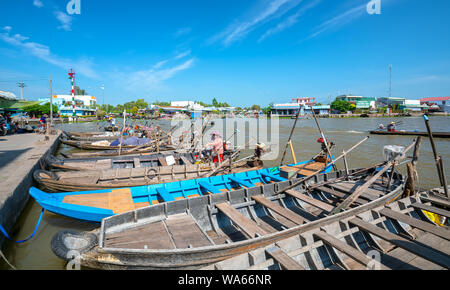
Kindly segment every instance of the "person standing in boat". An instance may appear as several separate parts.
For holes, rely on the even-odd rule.
[[[224,155],[223,140],[221,134],[217,131],[215,131],[211,133],[211,142],[206,145],[208,147],[212,147],[213,153],[214,153],[213,162],[217,163],[219,162],[223,162],[224,160]]]
[[[390,125],[389,124],[387,128],[388,132],[397,132],[396,128],[396,124],[395,122],[391,122]]]

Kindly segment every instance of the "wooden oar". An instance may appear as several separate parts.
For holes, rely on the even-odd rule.
[[[280,166],[282,166],[284,162],[285,157],[287,152],[288,147],[291,146],[292,146],[292,138],[298,121],[300,114],[301,109],[300,104],[299,106],[296,117],[294,124],[291,130],[290,136],[287,143],[280,163]]]
[[[391,168],[393,172],[395,166],[398,161],[405,158],[407,152],[411,150],[415,146],[416,142],[413,142],[410,146],[403,151],[401,155],[398,156],[393,160],[386,163],[381,170],[368,181],[359,187],[347,198],[329,214],[332,215],[336,214],[346,209],[362,194],[375,182],[379,179],[378,178]]]
[[[288,187],[283,189],[279,191],[277,191],[277,195],[278,194],[282,193],[299,185],[310,179],[319,174],[324,170],[322,169],[320,169],[311,175],[302,179]],[[368,135],[366,138],[365,138],[361,141],[348,150],[345,154],[343,154],[334,160],[328,165],[330,165],[334,164],[339,160],[359,146],[370,138]]]

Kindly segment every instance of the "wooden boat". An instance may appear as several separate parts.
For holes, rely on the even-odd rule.
[[[114,156],[106,157],[70,159],[57,157],[50,154],[45,155],[44,160],[48,167],[55,169],[71,170],[75,171],[90,170],[101,170],[121,168],[137,168],[150,167],[167,166],[172,158],[176,165],[194,164],[198,161],[201,161],[202,154],[200,152],[188,153],[177,153],[168,151],[168,152],[150,154],[148,155],[136,155]]]
[[[77,249],[81,265],[91,268],[106,269],[198,269],[296,235],[309,229],[358,214],[381,205],[396,198],[402,193],[404,181],[400,174],[394,173],[390,184],[385,177],[376,180],[352,206],[349,210],[329,216],[330,212],[359,185],[376,173],[376,169],[350,170],[351,177],[342,171],[316,175],[309,179],[291,180],[267,184],[259,187],[243,188],[227,192],[174,201],[134,210],[130,207],[131,211],[104,219],[101,224],[101,228],[93,232],[77,234],[73,232],[62,232],[54,236],[52,243],[52,249],[57,256],[67,260],[67,253],[72,250],[65,240],[69,238],[85,242],[85,247]],[[309,192],[306,187],[311,188],[317,186]]]
[[[67,132],[63,131],[64,135],[69,139],[74,141],[78,141],[93,142],[105,140],[108,141],[114,141],[120,138],[120,134],[108,135],[104,133],[93,134],[91,133],[81,133]]]
[[[112,189],[124,187],[131,187],[165,183],[198,178],[206,176],[209,172],[214,171],[215,175],[219,175],[263,169],[263,161],[252,160],[254,161],[242,161],[237,163],[233,163],[231,171],[226,165],[218,169],[221,164],[212,162],[205,164],[190,164],[166,166],[127,168],[121,168],[90,171],[68,172],[50,172],[42,170],[37,170],[33,172],[34,179],[48,190],[54,192],[63,192],[84,191],[106,189]],[[139,159],[136,159],[137,164],[139,163]]]
[[[219,193],[224,191],[237,190],[244,187],[251,188],[274,182],[280,182],[286,180],[280,176],[281,169],[278,167],[264,169],[193,179],[167,183],[133,187],[119,189],[119,188],[103,190],[48,194],[32,187],[29,192],[32,197],[44,208],[51,212],[82,220],[99,222],[104,218],[140,207],[171,201],[178,199],[185,199],[193,197]],[[298,174],[304,175],[313,172],[303,167],[312,166],[316,171],[318,163],[313,160],[298,163],[301,167]],[[317,170],[330,171],[332,166],[325,167],[325,163],[321,163],[322,167]],[[128,174],[125,178],[131,178]],[[80,178],[74,178],[79,182]],[[46,181],[50,182],[51,178]],[[152,176],[155,172],[151,172]]]
[[[450,228],[446,226],[442,227],[436,225],[429,219],[423,210],[435,213],[440,212],[449,217],[450,213],[437,207],[424,204],[417,198],[409,197],[393,203],[342,217],[337,220],[324,220],[305,230],[289,238],[212,265],[203,268],[203,270],[302,270],[369,270],[377,269],[384,270],[433,270],[450,269]]]
[[[118,126],[117,125],[115,126],[108,126],[103,129],[107,132],[119,132],[120,130]]]
[[[127,149],[122,149],[119,155],[119,149],[107,150],[99,151],[81,152],[69,153],[59,152],[62,156],[69,159],[74,158],[78,159],[83,158],[103,158],[116,156],[135,155],[140,155],[145,156],[153,154],[158,154],[157,149],[153,146],[148,147]],[[183,152],[182,150],[178,150],[172,146],[167,145],[163,146],[160,146],[159,151],[164,153],[171,154],[175,152],[175,150],[178,152]]]
[[[370,134],[377,135],[389,135],[396,136],[394,135],[405,136],[422,136],[427,137],[429,136],[428,132],[417,132],[399,131],[395,132],[383,131],[371,131]],[[438,138],[450,138],[450,132],[433,132],[433,137]]]
[[[69,140],[61,138],[60,140],[63,144],[78,148],[84,150],[99,150],[120,149],[120,148],[127,149],[133,149],[137,147],[142,147],[141,145],[137,145],[127,146],[126,145],[120,146],[99,145],[95,145],[96,142],[88,141],[81,141]],[[153,144],[149,143],[148,145],[150,146]],[[123,139],[126,140],[125,136]],[[114,139],[117,140],[117,138]],[[151,146],[154,147],[156,146]]]

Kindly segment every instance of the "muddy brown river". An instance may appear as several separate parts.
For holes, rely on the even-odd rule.
[[[98,225],[67,218],[46,212],[36,235],[32,240],[27,243],[19,245],[9,242],[3,252],[12,265],[18,269],[31,270],[59,270],[66,269],[65,262],[56,257],[50,249],[50,243],[54,234],[63,229],[72,229],[82,231],[95,229]],[[420,117],[411,117],[407,118],[363,118],[341,119],[319,119],[320,125],[328,139],[336,144],[332,155],[337,156],[369,135],[369,131],[377,129],[379,124],[387,125],[392,121],[403,122],[398,128],[399,130],[414,131],[426,131],[424,120]],[[378,162],[384,162],[383,147],[387,145],[398,145],[406,147],[412,143],[415,137],[393,136],[376,136],[372,135],[369,140],[348,155],[349,167],[354,168],[366,167]],[[294,149],[298,161],[308,160],[320,151],[320,145],[316,142],[320,135],[313,119],[302,119],[298,121],[293,140]],[[431,146],[428,138],[424,138],[421,149],[418,166],[419,182],[418,186],[422,189],[429,189],[440,186]],[[33,231],[41,210],[40,206],[31,199],[18,222],[19,231],[13,236],[17,240],[27,238]],[[450,139],[440,139],[436,138],[435,141],[438,152],[443,158],[447,181],[450,182]],[[295,120],[289,119],[279,119],[279,151],[283,151]],[[440,132],[450,132],[450,117],[430,117],[430,123],[433,131]],[[103,124],[93,123],[84,124],[66,124],[57,126],[68,131],[96,131]],[[282,156],[281,152],[276,160],[265,161],[266,167],[278,166]],[[164,128],[170,128],[170,121],[149,121],[148,124],[152,123],[160,125]],[[0,258],[0,269],[9,269],[8,265]],[[286,156],[286,162],[291,164],[292,160],[290,152]],[[252,152],[248,150],[241,153],[242,158]],[[59,150],[69,151],[74,149],[63,147]],[[399,170],[406,173],[404,164]],[[338,168],[342,170],[343,164],[338,162]],[[242,131],[238,134],[249,134]]]

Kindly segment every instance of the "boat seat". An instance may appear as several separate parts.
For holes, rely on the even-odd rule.
[[[273,211],[285,218],[295,223],[296,224],[300,225],[305,223],[305,220],[294,212],[286,208],[282,207],[275,203],[269,200],[263,196],[261,195],[257,195],[259,196],[252,196],[252,199],[256,201],[256,202]]]
[[[221,192],[218,188],[211,184],[207,182],[201,181],[200,183],[199,181],[199,186],[203,189],[204,189],[209,192],[214,194],[221,193]]]
[[[279,176],[274,175],[266,172],[261,172],[261,175],[264,177],[271,179],[272,181],[279,182],[285,181],[288,180]]]
[[[169,192],[163,187],[155,189],[160,196],[165,202],[172,201],[174,201],[175,200]]]
[[[265,235],[268,233],[260,227],[257,223],[250,219],[246,217],[237,210],[227,203],[222,203],[220,204],[216,204],[216,207],[232,221],[241,229],[243,233],[251,238],[255,238],[257,234],[261,235]]]
[[[274,247],[266,250],[266,253],[271,257],[277,262],[278,262],[283,269],[288,270],[305,270],[301,265],[278,247],[276,246]]]
[[[250,182],[234,177],[229,177],[229,181],[230,180],[242,186],[249,188],[254,187],[254,186],[255,185]]]

